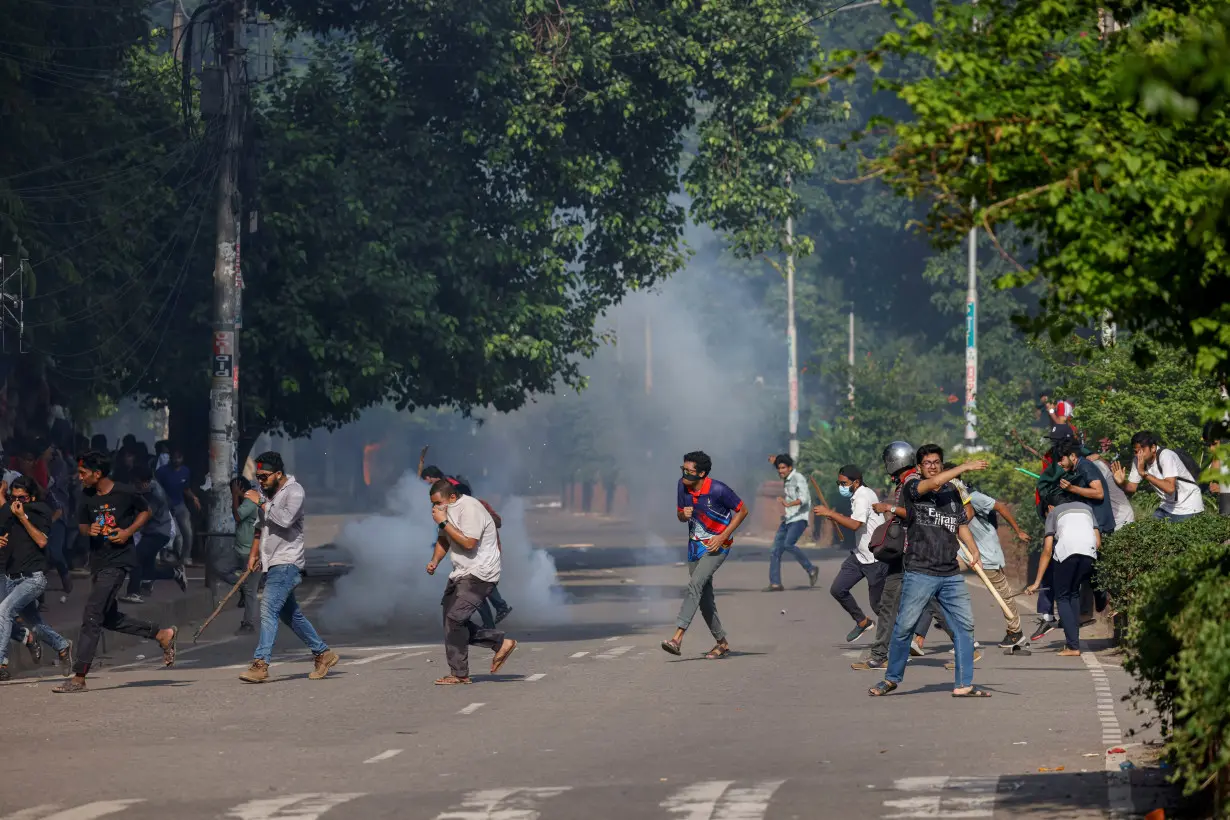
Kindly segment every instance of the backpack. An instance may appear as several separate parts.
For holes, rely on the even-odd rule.
[[[1209,486],[1198,481],[1203,469],[1190,454],[1181,448],[1173,448],[1168,448],[1177,455],[1184,467],[1193,478],[1189,479],[1181,476],[1175,476],[1175,480],[1194,485],[1207,492]]]
[[[905,528],[895,514],[890,513],[883,524],[877,527],[871,536],[868,547],[877,561],[889,564],[900,561],[905,553],[906,543],[906,535]],[[899,506],[902,489],[899,485],[894,496],[894,505]]]

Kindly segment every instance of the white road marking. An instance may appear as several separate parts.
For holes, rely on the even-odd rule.
[[[617,636],[606,639],[606,642],[615,642],[621,640],[623,636]]]
[[[347,662],[343,665],[351,666],[362,665],[397,657],[403,653],[398,652],[389,652],[369,656],[361,659]]]
[[[537,820],[540,816],[538,808],[543,802],[567,792],[572,787],[545,787],[541,788],[513,788],[484,790],[466,794],[457,808],[439,814],[434,820]]]
[[[884,806],[890,809],[897,809],[896,813],[883,815],[887,818],[963,818],[992,817],[995,803],[998,797],[998,777],[945,777],[905,777],[894,782],[894,788],[901,792],[925,792],[917,796],[886,800]]]
[[[634,649],[636,647],[632,645],[625,645],[612,648],[600,654],[593,656],[597,659],[614,659]]]
[[[573,654],[569,657],[574,659],[584,657],[590,653],[587,651],[580,651]]]
[[[423,644],[416,644],[414,645],[399,645],[365,646],[361,647],[355,646],[349,646],[335,647],[346,651],[361,652],[395,650],[430,649],[435,645]]]
[[[774,793],[786,781],[763,781],[746,788],[727,788],[717,805],[713,820],[759,820],[765,816],[771,799]]]
[[[253,800],[231,809],[226,816],[235,820],[315,820],[338,805],[363,796],[363,793],[340,793],[336,794],[308,793],[275,798]]]
[[[523,679],[528,682],[532,682],[537,681],[542,679],[546,676],[545,673],[535,673]]]
[[[37,818],[41,820],[92,820],[121,812],[136,804],[145,802],[141,799],[128,799],[124,800],[99,801],[60,811],[54,811],[59,807],[54,805],[44,805],[25,810],[9,816],[6,820],[33,820]],[[42,813],[48,810],[55,812],[50,814]]]
[[[1110,817],[1114,820],[1124,820],[1132,815],[1134,811],[1130,777],[1130,772],[1121,770],[1119,764],[1127,760],[1126,753],[1111,754],[1108,749],[1104,759],[1104,768],[1107,780],[1107,803]],[[1095,692],[1099,698],[1109,697],[1109,682],[1105,670],[1096,655],[1083,648],[1081,657],[1094,680]],[[1121,728],[1112,710],[1109,714],[1103,709],[1099,709],[1099,719],[1102,725],[1103,739],[1104,744],[1118,744],[1122,736]]]
[[[364,761],[365,764],[377,763],[394,757],[401,753],[404,750],[398,749],[391,749],[372,757]]]
[[[183,656],[235,641],[241,636],[232,636],[208,643],[187,646],[183,646],[184,639],[190,638],[182,629],[178,639],[181,645],[177,648],[177,664]],[[155,649],[155,655],[144,660],[110,667],[110,671],[119,671],[157,663],[160,667],[162,663],[161,653]]]
[[[44,804],[24,809],[5,816],[2,820],[38,820],[43,817],[48,813],[55,811],[59,807],[55,804]]]
[[[459,714],[467,715],[472,714],[486,704],[482,702],[475,702],[477,703],[472,703],[461,709],[458,713]]]
[[[660,803],[660,807],[681,820],[713,820],[715,807],[722,796],[735,781],[708,781],[687,786],[668,797]]]

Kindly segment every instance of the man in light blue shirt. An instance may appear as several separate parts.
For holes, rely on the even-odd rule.
[[[810,498],[806,478],[795,469],[792,457],[786,454],[780,454],[771,458],[784,482],[784,493],[778,500],[783,509],[782,521],[776,534],[770,560],[770,584],[765,591],[780,591],[784,589],[781,580],[781,562],[783,553],[788,552],[795,558],[808,574],[810,585],[814,587],[820,572],[797,546],[797,542],[807,527],[810,508]]]
[[[998,533],[998,521],[1001,517],[1014,531],[1018,539],[1024,543],[1029,542],[1029,535],[1023,531],[1007,507],[1001,502],[975,489],[970,488],[969,503],[975,515],[969,517],[968,527],[978,548],[985,573],[988,579],[1003,599],[1008,600],[1012,594],[1008,580],[1004,571],[1005,559]],[[1013,618],[1006,618],[1007,633],[999,645],[1005,649],[1022,641],[1021,620],[1014,610]]]

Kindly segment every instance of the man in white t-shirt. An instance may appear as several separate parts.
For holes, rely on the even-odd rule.
[[[517,641],[507,638],[502,631],[477,627],[469,619],[487,598],[500,578],[501,560],[495,523],[481,502],[471,496],[460,494],[456,486],[443,478],[432,485],[430,491],[433,518],[437,524],[439,534],[427,572],[433,574],[447,553],[453,567],[442,599],[446,654],[451,674],[436,680],[437,685],[470,684],[468,649],[470,645],[484,646],[495,651],[490,673],[496,674],[517,646]]]
[[[1026,591],[1032,594],[1037,592],[1053,555],[1056,562],[1052,584],[1059,612],[1059,618],[1064,630],[1066,647],[1057,654],[1064,656],[1079,656],[1080,600],[1081,585],[1090,579],[1101,542],[1101,535],[1090,507],[1073,496],[1068,496],[1069,500],[1056,506],[1050,506],[1045,525],[1045,537],[1035,581]]]
[[[1135,522],[1135,514],[1128,497],[1115,480],[1112,468],[1103,460],[1099,454],[1095,453],[1086,457],[1103,477],[1103,485],[1110,497],[1110,502],[1115,532],[1127,525]]]
[[[1172,450],[1162,448],[1156,435],[1148,431],[1140,431],[1132,437],[1134,461],[1129,475],[1125,476],[1122,466],[1117,463],[1112,466],[1115,482],[1129,495],[1134,494],[1143,480],[1151,485],[1161,500],[1161,504],[1154,514],[1155,518],[1177,521],[1185,520],[1203,512],[1204,507],[1199,486],[1178,455]]]
[[[884,521],[884,515],[871,509],[879,500],[875,492],[863,484],[862,470],[854,465],[846,465],[838,471],[838,489],[841,495],[851,499],[852,515],[846,516],[822,505],[814,507],[815,515],[828,518],[841,526],[854,531],[851,550],[841,566],[830,588],[830,593],[854,620],[855,626],[846,637],[847,642],[854,642],[876,624],[864,614],[850,590],[863,578],[867,580],[870,603],[873,611],[878,611],[889,566],[876,560],[869,549],[870,536]]]

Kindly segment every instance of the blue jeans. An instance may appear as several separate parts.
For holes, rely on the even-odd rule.
[[[328,646],[319,636],[299,607],[293,591],[301,582],[301,571],[294,565],[284,564],[271,567],[267,573],[264,597],[261,603],[261,625],[259,642],[253,658],[269,662],[278,630],[279,618],[289,626],[294,633],[316,656],[329,650]]]
[[[934,598],[952,628],[955,647],[955,688],[971,686],[973,681],[973,631],[974,623],[971,604],[967,587],[961,575],[938,577],[908,571],[904,573],[900,603],[890,645],[885,680],[898,684],[903,680],[914,628],[927,604]]]
[[[1153,516],[1155,519],[1176,522],[1184,521],[1194,517],[1201,513],[1179,514],[1166,511],[1159,508],[1154,511]]]
[[[46,589],[48,583],[45,573],[39,572],[17,579],[1,576],[5,595],[0,604],[0,646],[0,665],[7,664],[7,652],[10,638],[20,641],[22,637],[16,632],[14,620],[20,614],[25,625],[41,640],[49,645],[58,653],[68,647],[69,642],[45,624],[39,614],[36,601]]]
[[[783,553],[789,552],[807,572],[811,573],[814,569],[813,565],[796,544],[799,539],[806,530],[807,526],[806,519],[789,523],[782,522],[776,533],[770,559],[769,575],[771,585],[781,585],[781,563]]]
[[[495,628],[495,619],[491,609],[494,605],[496,614],[511,608],[498,592],[498,585],[492,587],[491,592],[478,609],[478,613],[485,629],[490,630]]]

